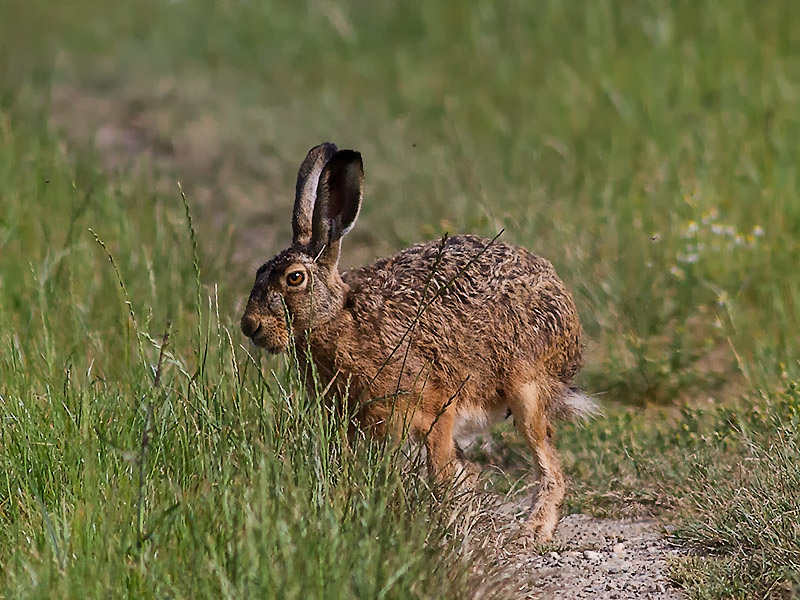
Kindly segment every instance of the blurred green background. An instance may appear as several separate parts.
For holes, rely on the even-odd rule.
[[[366,160],[367,186],[363,216],[345,247],[344,263],[357,264],[420,240],[465,231],[491,236],[505,228],[505,237],[551,259],[577,296],[588,335],[590,387],[631,403],[674,398],[693,385],[729,377],[733,364],[724,329],[737,320],[735,345],[746,355],[796,356],[797,280],[783,276],[797,261],[798,204],[795,193],[798,158],[796,21],[792,5],[731,2],[722,7],[703,4],[566,3],[382,4],[141,2],[112,8],[86,4],[10,6],[6,95],[30,88],[24,104],[47,106],[52,127],[71,143],[94,148],[99,163],[110,169],[142,168],[159,194],[177,200],[176,181],[183,182],[203,234],[200,245],[207,254],[231,253],[242,277],[224,283],[223,294],[246,295],[249,269],[287,245],[294,173],[307,148],[323,140],[362,150]],[[231,228],[223,249],[214,235]]]

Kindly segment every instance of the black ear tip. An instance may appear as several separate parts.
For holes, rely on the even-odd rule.
[[[331,161],[335,161],[340,164],[356,164],[363,167],[363,162],[361,153],[355,150],[346,149],[344,150],[340,150],[332,157]]]

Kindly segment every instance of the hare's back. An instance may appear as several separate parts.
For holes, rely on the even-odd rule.
[[[470,235],[459,235],[445,240],[417,244],[365,267],[356,268],[343,273],[343,278],[360,300],[367,301],[371,298],[380,298],[395,303],[425,299],[435,305],[479,304],[489,310],[494,309],[484,303],[488,300],[519,300],[537,294],[537,288],[546,282],[552,281],[563,287],[552,266],[548,261],[531,253],[523,248]]]
[[[414,343],[421,351],[430,350],[439,362],[447,356],[457,356],[463,361],[471,352],[478,361],[492,357],[497,360],[548,355],[555,350],[569,362],[577,361],[580,330],[573,300],[549,262],[520,247],[467,235],[418,244],[371,265],[346,272],[342,276],[351,289],[346,305],[356,321],[367,324],[374,333],[376,324],[386,342],[398,342],[411,323],[416,321]],[[573,365],[555,365],[557,371],[573,371]],[[565,346],[576,348],[565,353]]]
[[[532,277],[538,280],[542,276],[555,276],[552,265],[546,260],[520,247],[471,235],[457,235],[444,241],[436,240],[414,245],[391,256],[379,260],[370,265],[349,270],[341,275],[348,284],[364,291],[395,293],[416,292],[422,293],[425,286],[431,283],[444,284],[452,279],[451,286],[463,291],[490,292],[497,289],[497,284],[511,279],[526,280]]]

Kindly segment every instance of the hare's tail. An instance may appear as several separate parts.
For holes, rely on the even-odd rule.
[[[565,393],[554,401],[550,408],[550,412],[553,417],[564,420],[575,420],[580,419],[587,420],[598,415],[600,411],[598,406],[594,400],[581,390],[575,387],[569,386],[565,386]]]

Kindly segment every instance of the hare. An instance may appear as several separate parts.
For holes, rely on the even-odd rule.
[[[292,228],[292,245],[259,268],[241,323],[242,331],[254,344],[276,354],[285,351],[293,338],[300,362],[310,359],[333,397],[355,403],[356,421],[365,432],[401,437],[404,427],[425,444],[429,471],[439,482],[454,475],[461,453],[456,439],[512,414],[516,427],[534,453],[533,469],[539,480],[528,523],[539,541],[551,540],[556,529],[566,484],[552,440],[554,419],[586,415],[594,409],[592,401],[569,383],[581,364],[581,328],[573,299],[549,262],[517,246],[465,234],[415,245],[369,266],[338,272],[341,238],[353,228],[360,210],[364,175],[361,154],[325,143],[310,150],[298,173]]]

